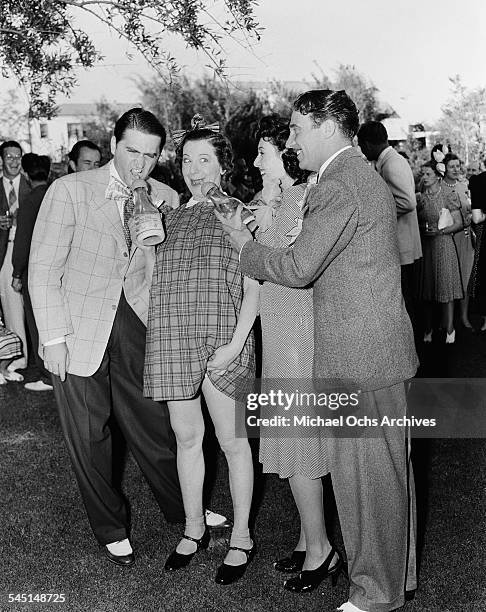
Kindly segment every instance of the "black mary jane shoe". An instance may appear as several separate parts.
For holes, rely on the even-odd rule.
[[[245,553],[247,559],[244,563],[234,566],[223,563],[218,569],[215,578],[215,583],[226,585],[233,583],[240,579],[244,574],[248,565],[254,557],[256,551],[256,547],[254,543],[251,549],[244,549],[239,547],[231,546],[230,545],[229,550],[236,550]]]
[[[277,571],[285,573],[293,573],[301,571],[305,560],[306,555],[306,551],[298,551],[294,550],[290,557],[286,557],[278,560],[274,563],[274,567]]]
[[[313,591],[323,580],[330,576],[332,579],[332,585],[335,586],[339,575],[344,567],[344,562],[336,549],[332,548],[330,553],[321,565],[317,568],[313,570],[302,570],[299,575],[288,579],[284,584],[284,589],[297,593],[301,593]],[[336,553],[339,557],[333,567],[329,567],[333,559]]]
[[[186,567],[194,556],[199,550],[208,548],[210,537],[209,531],[206,529],[202,537],[198,539],[185,535],[182,538],[196,543],[196,549],[193,553],[185,554],[179,553],[175,550],[170,554],[165,563],[165,571],[175,571],[180,569]]]

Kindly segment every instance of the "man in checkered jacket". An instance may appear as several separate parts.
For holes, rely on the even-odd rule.
[[[129,187],[135,176],[148,181],[152,201],[159,206],[164,203],[174,208],[178,206],[178,195],[170,188],[149,178],[165,143],[166,133],[156,116],[137,107],[126,112],[116,123],[112,143],[113,160],[101,168],[72,174],[56,180],[48,190],[41,206],[33,236],[29,268],[29,286],[40,339],[40,351],[47,368],[53,375],[54,390],[65,440],[93,532],[110,560],[119,565],[131,565],[135,559],[128,538],[128,520],[125,502],[112,482],[112,443],[108,420],[114,415],[167,520],[177,522],[185,519],[176,468],[175,445],[166,406],[143,397],[142,382],[148,297],[154,259],[153,247],[141,248],[131,242],[126,222],[133,209],[133,199]]]

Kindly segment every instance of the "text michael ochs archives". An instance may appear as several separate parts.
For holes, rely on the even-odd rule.
[[[436,419],[408,417],[407,416],[393,417],[385,415],[379,418],[354,414],[326,415],[315,413],[324,409],[335,411],[339,409],[353,409],[356,413],[359,409],[361,391],[349,393],[339,392],[334,393],[292,392],[285,392],[281,390],[271,390],[265,393],[249,393],[246,397],[246,411],[245,422],[248,427],[299,428],[329,427],[333,428],[358,427],[436,427]],[[260,410],[260,414],[254,414],[256,410]]]

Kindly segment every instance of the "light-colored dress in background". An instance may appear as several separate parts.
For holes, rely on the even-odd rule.
[[[313,335],[314,329],[312,288],[290,288],[264,281],[260,291],[260,313],[262,332],[262,379],[269,379],[312,380],[314,345]],[[327,440],[323,437],[267,437],[263,428],[260,443],[260,461],[263,465],[263,472],[276,473],[283,479],[298,474],[311,478],[318,478],[328,473]],[[284,192],[281,205],[277,208],[273,222],[266,230],[257,232],[257,241],[267,246],[287,248],[293,243],[301,229],[303,213],[302,209],[306,184],[291,187]]]

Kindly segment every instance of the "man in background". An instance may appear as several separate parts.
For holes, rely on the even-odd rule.
[[[68,173],[70,173],[94,169],[99,167],[101,163],[101,149],[94,143],[88,140],[82,140],[75,143],[68,155],[69,160],[68,167]]]
[[[414,290],[416,279],[414,263],[422,257],[422,250],[416,209],[415,184],[413,174],[409,164],[388,142],[388,135],[385,127],[381,122],[371,121],[361,125],[357,135],[359,147],[368,160],[372,162],[377,171],[387,184],[391,191],[395,202],[397,219],[397,231],[401,271],[401,287],[407,309],[413,321]]]
[[[32,190],[25,198],[23,205],[18,211],[17,220],[17,229],[14,240],[12,258],[12,287],[17,293],[21,293],[23,298],[25,317],[33,350],[36,369],[36,380],[25,384],[25,388],[31,391],[48,391],[53,389],[50,375],[37,351],[39,339],[28,288],[28,263],[33,230],[42,201],[47,190],[51,163],[48,156],[41,156],[32,153],[24,155],[22,166],[30,181]]]
[[[16,221],[18,210],[23,206],[24,200],[31,189],[27,180],[21,173],[22,148],[17,141],[6,141],[0,147],[0,155],[3,165],[3,175],[0,185],[0,299],[2,306],[5,326],[21,338],[23,353],[22,357],[13,361],[9,366],[8,380],[18,382],[23,381],[23,376],[15,370],[27,368],[27,342],[22,295],[12,288],[12,253],[16,230]]]

